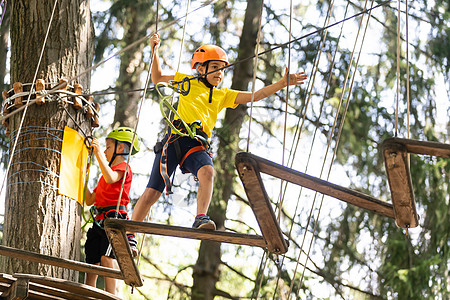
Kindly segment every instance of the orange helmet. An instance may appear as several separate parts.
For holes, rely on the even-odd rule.
[[[226,62],[226,66],[230,65],[228,60],[227,55],[223,49],[217,46],[213,45],[203,45],[196,50],[193,55],[192,62],[192,69],[196,69],[198,63],[202,63],[213,60]]]

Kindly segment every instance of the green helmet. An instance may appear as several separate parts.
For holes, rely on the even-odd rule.
[[[121,142],[126,142],[130,144],[130,146],[133,140],[134,130],[128,127],[117,127],[119,128],[115,129],[108,134],[106,138],[114,139]],[[131,153],[133,155],[140,151],[140,146],[137,134],[135,136],[133,145]]]

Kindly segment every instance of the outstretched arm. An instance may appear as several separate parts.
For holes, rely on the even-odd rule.
[[[160,82],[167,82],[174,79],[174,75],[163,75],[159,59],[158,51],[159,52],[160,41],[159,34],[155,33],[150,39],[150,43],[152,51],[153,59],[151,72],[152,80],[153,83],[156,84]]]
[[[266,86],[255,92],[254,97],[254,101],[258,101],[267,97],[287,86],[288,82],[288,72],[287,67],[283,78],[279,81],[273,84]],[[294,85],[303,84],[306,79],[307,79],[307,75],[302,72],[297,73],[289,74],[289,85]],[[251,102],[252,92],[239,92],[235,100],[235,104],[242,104],[246,103]]]

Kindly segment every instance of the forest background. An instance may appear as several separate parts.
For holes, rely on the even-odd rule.
[[[304,86],[290,88],[254,105],[252,110],[244,106],[223,113],[215,131],[213,141],[216,173],[215,188],[210,214],[220,228],[243,233],[260,233],[234,168],[234,154],[249,147],[250,152],[278,163],[289,164],[292,168],[368,194],[386,201],[391,200],[379,144],[398,130],[398,137],[407,137],[408,117],[411,138],[449,143],[449,64],[449,4],[445,1],[414,1],[408,4],[408,52],[406,46],[405,2],[401,3],[401,34],[399,120],[396,130],[397,2],[373,2],[381,5],[372,11],[363,45],[359,48],[366,22],[357,17],[329,28],[325,37],[322,28],[333,4],[329,25],[358,13],[373,3],[350,1],[293,3],[291,13],[289,1],[264,1],[262,8],[261,39],[254,86],[258,88],[278,80],[287,65],[291,71],[304,70],[310,77]],[[151,236],[146,236],[139,267],[146,283],[131,294],[127,286],[123,293],[125,299],[244,299],[254,297],[280,299],[294,298],[315,299],[445,299],[449,292],[449,183],[450,165],[448,159],[412,155],[411,172],[420,223],[408,236],[389,219],[291,185],[284,189],[279,181],[264,176],[267,191],[275,205],[282,195],[281,227],[291,243],[288,253],[282,257],[266,256],[263,249]],[[191,52],[202,44],[209,43],[222,46],[236,65],[227,70],[223,86],[251,91],[254,59],[250,59],[255,52],[261,5],[261,1],[190,1],[190,13],[185,20],[187,1],[162,1],[156,15],[156,1],[90,1],[95,30],[95,64],[154,31],[157,24],[162,41],[161,52],[164,73],[179,71],[190,74]],[[140,93],[117,93],[94,97],[101,105],[100,128],[93,131],[96,137],[103,138],[112,126],[133,126],[139,121],[137,132],[145,148],[130,162],[134,173],[132,196],[134,204],[145,187],[153,159],[152,147],[166,129],[159,113],[158,95],[153,90],[142,103],[141,118],[137,119]],[[124,91],[143,87],[150,62],[150,49],[146,40],[92,70],[91,91]],[[195,212],[195,180],[177,170],[178,189],[173,196],[161,199],[151,211],[151,222],[190,226]],[[8,62],[8,13],[1,24],[0,83],[2,90],[10,89]],[[1,129],[2,166],[4,169],[10,142]],[[409,83],[410,113],[406,109],[406,54],[409,58]],[[93,165],[90,176],[90,188],[96,183],[101,172]],[[355,66],[359,54],[358,67],[350,72],[350,80],[345,80],[348,67]],[[360,22],[362,29],[354,46]]]

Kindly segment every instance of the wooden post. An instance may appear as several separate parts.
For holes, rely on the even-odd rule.
[[[96,115],[93,116],[92,127],[99,127],[99,123],[98,116]],[[94,107],[97,112],[99,112],[100,106],[98,103],[94,103]]]
[[[15,82],[13,85],[14,92],[15,94],[23,92],[23,86],[21,82]],[[21,96],[16,98],[15,99],[14,105],[17,109],[18,108],[22,106],[23,106],[22,99],[24,98]]]
[[[67,86],[68,82],[66,79],[60,79],[58,85],[62,85],[57,89],[62,90],[67,90]],[[65,93],[59,93],[59,96],[63,98],[62,99],[63,103],[67,103],[67,98]]]
[[[72,96],[73,105],[74,109],[78,110],[82,108],[82,102],[80,98],[76,96],[74,96],[73,98]],[[77,83],[78,84],[74,84],[74,93],[81,95],[82,93],[82,85]]]
[[[41,91],[45,90],[45,81],[42,79],[37,79],[36,84],[36,91]],[[45,100],[44,95],[42,95],[38,94],[37,96],[36,94],[36,104],[39,105],[39,106],[44,104],[45,102]]]

